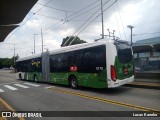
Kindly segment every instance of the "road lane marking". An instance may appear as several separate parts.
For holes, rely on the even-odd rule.
[[[32,83],[25,82],[24,84],[30,85],[35,87],[39,87],[41,85],[36,84],[32,84]]]
[[[154,112],[160,114],[160,110],[152,109],[153,108],[148,108],[136,105],[125,103],[117,101],[107,99],[94,96],[89,95],[76,92],[74,92],[66,90],[55,88],[50,88],[48,89],[63,93],[68,94],[69,94],[85,98],[94,100],[98,101],[112,104],[116,105],[130,108],[139,110],[143,111]]]
[[[4,90],[0,89],[0,92],[4,92]]]
[[[19,84],[13,84],[19,87],[25,88],[29,88],[30,87]]]
[[[11,106],[0,97],[0,101],[3,105],[9,109],[9,111],[16,112]],[[22,117],[19,117],[20,120],[26,120]]]
[[[54,87],[56,86],[47,86],[49,87],[45,87],[45,89],[49,89]]]
[[[11,84],[16,83],[21,83],[19,82],[11,82],[7,83],[4,83],[0,84],[1,85]]]
[[[4,85],[5,87],[11,90],[18,90],[18,89],[9,85]]]

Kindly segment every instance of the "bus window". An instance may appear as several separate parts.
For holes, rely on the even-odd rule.
[[[116,45],[118,57],[119,62],[123,64],[130,62],[132,59],[132,55],[131,46],[127,44],[123,43],[116,43]]]

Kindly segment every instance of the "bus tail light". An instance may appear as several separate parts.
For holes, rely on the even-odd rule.
[[[76,72],[78,70],[77,66],[71,66],[70,69],[71,72]]]
[[[125,75],[128,74],[128,69],[126,68],[125,67],[124,72]]]
[[[111,75],[111,79],[115,82],[117,78],[117,76],[115,68],[112,64],[110,68]]]

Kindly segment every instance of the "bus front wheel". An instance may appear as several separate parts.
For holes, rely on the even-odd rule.
[[[78,83],[76,77],[73,76],[69,78],[70,84],[72,88],[77,89],[78,87]]]
[[[36,75],[34,75],[34,81],[37,82],[38,82],[38,79]]]
[[[20,72],[19,75],[19,79],[22,80],[22,76]]]

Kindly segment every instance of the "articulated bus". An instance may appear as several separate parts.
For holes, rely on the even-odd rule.
[[[65,47],[52,51],[47,51],[41,54],[34,55],[29,57],[21,58],[16,61],[16,68],[17,72],[16,75],[18,79],[31,80],[37,82],[44,82],[60,84],[69,85],[73,88],[77,88],[78,86],[82,86],[96,88],[112,88],[120,86],[130,82],[134,81],[134,65],[133,54],[132,49],[128,42],[120,41],[114,40],[116,41],[110,40],[104,41],[100,40],[102,41],[91,43],[86,43],[75,45]]]

